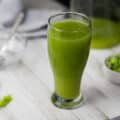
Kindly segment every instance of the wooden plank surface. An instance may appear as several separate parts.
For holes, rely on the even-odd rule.
[[[47,48],[47,40],[35,40],[33,41],[28,41],[28,45],[24,55],[23,62],[17,65],[11,66],[5,69],[0,71],[0,96],[8,93],[13,96],[13,100],[7,107],[0,110],[0,120],[56,120],[105,120],[107,116],[111,118],[120,115],[120,87],[112,84],[106,78],[102,70],[102,62],[106,56],[110,54],[114,51],[117,51],[118,47],[111,50],[107,50],[101,51],[91,50],[89,60],[83,76],[82,89],[85,101],[85,104],[79,108],[74,110],[65,110],[56,108],[51,102],[50,97],[54,89],[54,83],[52,74],[48,59]]]

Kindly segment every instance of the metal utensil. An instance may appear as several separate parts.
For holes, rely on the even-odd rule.
[[[15,57],[13,56],[18,56],[19,55],[15,55],[16,51],[16,49],[14,49],[16,46],[17,39],[16,42],[14,38],[13,38],[17,30],[17,29],[21,22],[23,18],[24,14],[22,13],[20,13],[16,20],[16,21],[11,29],[11,30],[7,38],[7,43],[3,44],[0,50],[0,66],[5,66],[7,62],[8,63],[9,63],[15,59]],[[13,54],[14,52],[14,55]]]
[[[15,33],[22,20],[24,16],[24,14],[22,13],[20,13],[17,18],[16,21],[11,29],[11,31],[8,39],[12,39],[11,38]]]

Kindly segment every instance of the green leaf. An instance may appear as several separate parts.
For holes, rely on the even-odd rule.
[[[8,105],[12,100],[12,96],[8,95],[6,96],[4,96],[0,101],[0,107],[4,107]]]

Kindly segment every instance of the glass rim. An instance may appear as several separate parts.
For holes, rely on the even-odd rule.
[[[48,19],[48,25],[52,26],[51,20],[55,17],[67,14],[71,14],[83,17],[84,18],[88,21],[88,27],[92,28],[91,27],[91,21],[89,17],[83,13],[71,11],[69,12],[60,12],[50,16]],[[64,31],[58,28],[53,27],[56,28],[54,29],[60,32]],[[68,32],[81,32],[77,30],[72,30],[74,31],[65,31]]]

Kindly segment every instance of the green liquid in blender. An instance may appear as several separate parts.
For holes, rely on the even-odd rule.
[[[120,24],[119,22],[115,22],[111,20],[109,20],[102,18],[93,18],[92,21],[92,36],[91,47],[94,48],[109,48],[114,46],[120,43]]]
[[[73,99],[79,96],[80,94],[80,87],[82,74],[86,63],[88,58],[90,45],[91,35],[88,29],[88,25],[80,21],[72,20],[68,20],[59,21],[52,24],[49,29],[48,32],[48,50],[50,61],[52,67],[55,83],[55,93],[62,98],[67,99]]]

